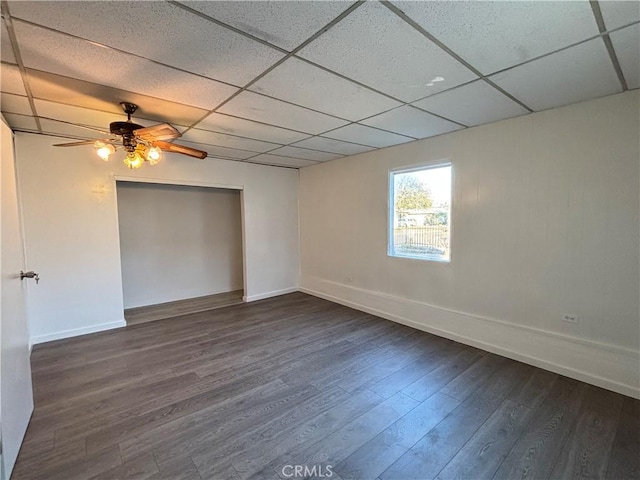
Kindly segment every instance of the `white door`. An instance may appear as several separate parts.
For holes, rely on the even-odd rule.
[[[0,470],[0,477],[8,480],[13,469],[33,408],[28,331],[24,296],[25,282],[33,282],[32,278],[21,280],[20,273],[24,268],[24,256],[17,195],[12,132],[3,120],[0,124],[1,132],[0,214],[1,225],[0,260],[0,387],[0,439],[2,450]]]

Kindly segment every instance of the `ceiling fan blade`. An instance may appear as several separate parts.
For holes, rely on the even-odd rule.
[[[135,130],[134,134],[136,137],[146,141],[167,140],[175,139],[180,137],[181,133],[171,125],[167,123],[160,124]]]
[[[89,140],[73,142],[58,144],[53,145],[53,146],[60,147],[69,147],[85,145],[92,145],[96,143],[97,142],[110,143],[114,142],[118,142],[118,139],[101,139],[97,140]]]
[[[164,151],[182,154],[201,159],[207,158],[207,152],[206,152],[188,147],[163,141],[154,141],[153,145],[159,148]]]

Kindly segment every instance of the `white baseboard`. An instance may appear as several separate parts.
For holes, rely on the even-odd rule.
[[[282,295],[290,293],[298,292],[300,288],[296,287],[292,287],[288,288],[275,291],[268,292],[261,294],[247,296],[243,296],[243,302],[251,302],[264,299]]]
[[[315,278],[307,277],[302,279],[300,291],[399,323],[548,370],[635,398],[640,398],[640,352],[621,347],[563,335],[557,333],[515,324],[503,321],[450,310],[420,302],[361,289],[347,285]]]
[[[85,327],[57,332],[50,334],[43,335],[32,337],[30,340],[30,345],[34,345],[47,342],[98,332],[123,327],[127,326],[126,322],[123,318],[122,320]]]

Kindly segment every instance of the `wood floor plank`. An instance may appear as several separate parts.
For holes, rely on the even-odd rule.
[[[560,454],[550,475],[555,478],[591,479],[595,478],[604,479],[607,469],[609,456],[615,435],[623,400],[622,396],[597,387],[588,386],[586,395],[572,431]]]
[[[381,474],[429,431],[459,405],[459,401],[438,392],[412,410],[365,444],[333,468],[344,480],[368,479],[374,478]]]
[[[70,480],[136,478],[173,480],[226,479],[288,480],[281,467],[299,464],[338,467],[332,479],[353,478],[387,480],[428,479],[438,475],[488,475],[496,468],[495,478],[638,478],[640,402],[586,384],[301,293],[294,294],[37,345],[31,355],[35,409],[11,479]],[[532,418],[524,430],[524,412]]]

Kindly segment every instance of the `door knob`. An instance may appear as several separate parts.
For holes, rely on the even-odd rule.
[[[25,278],[31,278],[35,279],[37,285],[39,282],[39,274],[33,271],[23,272],[25,271],[20,271],[20,279],[22,280]]]

